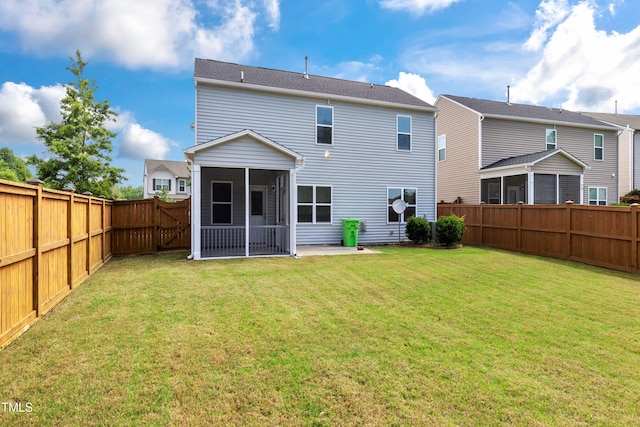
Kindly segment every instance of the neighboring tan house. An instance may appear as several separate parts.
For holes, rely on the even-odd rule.
[[[440,95],[435,104],[439,111],[437,117],[437,196],[438,200],[448,202],[506,204],[522,202],[530,204],[555,204],[571,200],[576,203],[604,205],[618,201],[618,128],[586,116],[561,109],[447,95]]]
[[[581,114],[594,118],[619,128],[620,134],[618,139],[619,151],[619,196],[623,196],[633,189],[640,189],[640,115],[636,115],[605,113],[582,112]]]
[[[435,107],[397,88],[293,72],[247,66],[210,60],[196,59],[194,77],[196,88],[195,146],[185,150],[185,156],[192,165],[192,254],[195,259],[219,257],[274,255],[295,255],[297,245],[306,244],[340,245],[343,238],[342,218],[356,218],[360,221],[358,242],[364,244],[397,242],[399,226],[412,214],[435,221]],[[401,216],[395,213],[391,205],[398,199],[404,200],[408,208]]]
[[[187,162],[181,161],[155,160],[149,159],[145,159],[144,166],[143,189],[143,198],[151,198],[164,189],[167,189],[168,197],[172,200],[183,200],[189,197],[191,193],[190,182],[190,173]]]

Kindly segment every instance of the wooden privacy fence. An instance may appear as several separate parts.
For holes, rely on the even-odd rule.
[[[624,207],[577,205],[569,203],[563,205],[484,205],[438,204],[438,217],[451,214],[465,217],[466,230],[462,242],[466,244],[479,245],[544,256],[567,259],[626,272],[640,273],[639,247],[640,239],[638,206]]]
[[[113,201],[64,191],[47,190],[40,185],[21,184],[0,180],[0,286],[0,348],[21,333],[39,317],[48,311],[111,257],[111,221]]]
[[[118,201],[114,203],[112,249],[114,255],[148,253],[166,250],[189,249],[191,236],[190,219],[190,199],[173,203],[165,202],[156,197],[152,199]]]

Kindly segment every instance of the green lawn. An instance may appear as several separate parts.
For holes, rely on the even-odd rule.
[[[14,343],[0,352],[0,402],[30,402],[32,413],[0,412],[0,425],[350,425],[640,425],[640,278],[584,265],[479,248],[440,250],[388,246],[375,255],[187,262],[185,252],[113,259]]]

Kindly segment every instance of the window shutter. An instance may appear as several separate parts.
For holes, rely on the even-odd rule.
[[[170,193],[171,189],[171,184],[172,180],[168,180],[169,185],[168,186],[168,190]]]
[[[155,191],[156,187],[156,180],[154,177],[152,184],[152,190]]]

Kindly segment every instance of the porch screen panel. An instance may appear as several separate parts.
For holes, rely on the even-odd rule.
[[[560,197],[560,202],[563,203],[569,200],[573,201],[577,204],[580,203],[580,176],[560,175],[559,179]]]
[[[556,176],[549,174],[534,174],[534,204],[556,204]]]

